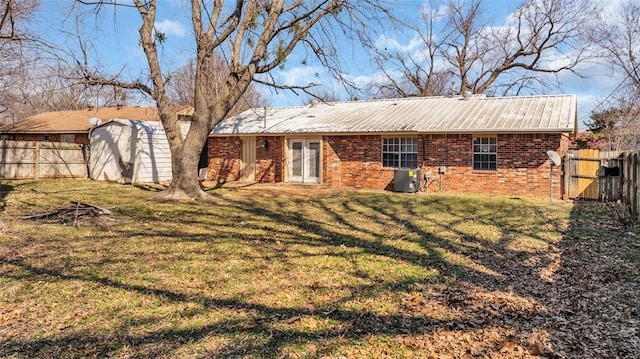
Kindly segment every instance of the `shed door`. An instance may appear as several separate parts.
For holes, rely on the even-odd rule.
[[[315,183],[320,183],[321,158],[320,151],[320,140],[314,139],[293,139],[289,141],[289,181],[292,182]]]
[[[242,140],[241,157],[240,181],[245,182],[255,182],[256,152],[256,138]]]

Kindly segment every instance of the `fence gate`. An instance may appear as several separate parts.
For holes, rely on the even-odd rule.
[[[619,166],[618,152],[602,152],[597,149],[581,149],[568,152],[564,163],[565,194],[570,198],[589,199],[607,201],[614,201],[621,198],[621,180]],[[609,169],[619,169],[616,171]]]

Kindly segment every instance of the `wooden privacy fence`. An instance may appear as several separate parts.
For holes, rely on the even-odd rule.
[[[620,157],[622,162],[621,173],[622,171],[623,199],[624,203],[628,205],[631,216],[635,220],[639,219],[640,211],[640,196],[638,182],[640,177],[639,160],[640,151],[635,151],[631,152],[624,152]]]
[[[17,141],[1,140],[0,145],[0,179],[32,179],[69,177],[74,178],[88,178],[88,149],[86,145],[64,143],[29,141]]]
[[[591,199],[603,201],[620,201],[628,207],[632,219],[636,220],[640,219],[640,151],[621,152],[590,150],[569,151],[564,162],[564,175],[565,193],[571,198]]]
[[[604,201],[616,201],[622,198],[621,163],[619,152],[613,151],[601,151],[597,149],[581,149],[568,152],[565,158],[564,165],[564,194],[570,198],[590,199]]]

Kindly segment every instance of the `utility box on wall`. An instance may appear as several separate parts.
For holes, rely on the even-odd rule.
[[[396,169],[394,173],[394,192],[405,192],[414,193],[418,191],[420,187],[420,170],[416,169]]]

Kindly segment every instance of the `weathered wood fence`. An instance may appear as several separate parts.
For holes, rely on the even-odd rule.
[[[638,182],[640,178],[640,166],[639,161],[640,151],[634,151],[630,152],[623,152],[620,157],[622,163],[621,170],[622,174],[623,200],[628,207],[632,218],[635,220],[639,219],[640,215],[640,195]]]
[[[60,178],[66,177],[73,178],[87,178],[89,153],[87,145],[51,142],[27,141],[17,141],[1,140],[0,145],[0,179],[27,179]]]
[[[581,149],[567,152],[564,162],[564,196],[571,198],[590,199],[604,201],[616,201],[622,198],[622,184],[621,180],[619,152],[611,151],[606,152],[595,149]]]
[[[565,196],[571,198],[590,199],[602,201],[618,201],[623,203],[628,207],[631,217],[635,220],[640,219],[640,151],[619,152],[613,151],[606,152],[592,149],[587,150],[569,151],[564,160],[564,190]]]

